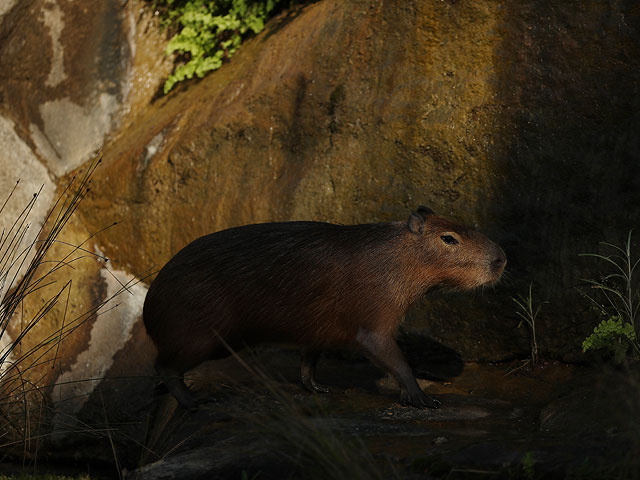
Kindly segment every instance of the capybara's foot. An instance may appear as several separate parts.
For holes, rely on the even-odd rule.
[[[440,400],[430,396],[421,391],[417,392],[413,394],[409,394],[407,391],[403,390],[401,394],[401,398],[400,403],[404,405],[410,405],[422,409],[426,408],[437,409],[439,408],[441,404]]]
[[[329,388],[323,385],[318,383],[311,377],[302,377],[302,383],[305,389],[312,393],[320,393],[325,394],[329,393]]]

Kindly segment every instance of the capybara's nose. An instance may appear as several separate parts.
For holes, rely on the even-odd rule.
[[[498,252],[496,257],[491,263],[492,268],[496,271],[498,271],[502,269],[506,266],[507,261],[505,253],[500,249],[500,251]]]

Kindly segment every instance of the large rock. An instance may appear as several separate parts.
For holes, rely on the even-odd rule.
[[[0,6],[0,176],[1,275],[7,273],[11,251],[25,252],[44,226],[43,239],[61,209],[62,201],[45,222],[59,193],[68,185],[72,171],[83,165],[81,175],[107,137],[118,128],[124,128],[154,96],[172,65],[162,52],[165,33],[158,28],[153,13],[142,0],[126,2],[112,1],[73,2],[50,0],[30,2],[4,1]],[[139,320],[147,286],[140,282],[107,302],[133,275],[114,266],[99,263],[100,236],[93,236],[108,225],[90,231],[76,215],[67,225],[34,278],[40,278],[55,266],[56,271],[38,284],[6,325],[0,325],[0,357],[36,317],[40,319],[0,368],[2,378],[3,414],[18,414],[20,419],[15,425],[29,432],[24,417],[37,421],[49,416],[58,434],[78,430],[78,419],[96,418],[96,411],[114,421],[131,422],[126,415],[148,401],[154,351]],[[29,255],[18,256],[8,274],[0,280],[0,299],[18,283],[35,252],[35,246]],[[22,388],[13,390],[20,382],[36,399],[48,392],[53,412],[29,404],[30,414],[22,411]],[[6,240],[29,225],[19,246]],[[2,422],[2,436],[22,433]],[[43,308],[60,292],[59,301],[43,314]],[[118,377],[98,390],[101,377]],[[19,395],[12,404],[3,396],[10,391]],[[22,212],[39,190],[37,201],[28,212]],[[2,205],[18,179],[19,183],[8,203]],[[105,402],[114,409],[104,412]]]
[[[247,43],[229,64],[202,80],[181,87],[144,110],[126,131],[121,131],[105,149],[105,164],[82,214],[92,229],[119,219],[126,223],[105,240],[106,251],[135,273],[163,264],[185,244],[202,234],[244,223],[301,219],[353,223],[407,218],[410,210],[421,203],[477,226],[504,246],[509,259],[508,280],[494,290],[434,297],[412,312],[406,327],[432,336],[462,353],[464,359],[496,360],[527,353],[528,331],[518,330],[513,295],[526,292],[531,281],[535,301],[542,306],[537,333],[544,356],[580,359],[579,344],[596,322],[576,288],[582,278],[594,275],[596,268],[577,254],[597,250],[599,240],[619,242],[629,228],[637,225],[640,175],[638,157],[640,56],[638,49],[638,10],[615,3],[593,1],[580,5],[520,1],[505,6],[490,2],[338,2],[327,0],[310,4],[272,22],[264,33]]]
[[[597,320],[576,290],[581,278],[596,276],[599,268],[577,254],[596,250],[601,239],[619,243],[639,219],[640,10],[633,3],[589,0],[580,4],[518,0],[505,4],[487,1],[319,1],[300,6],[271,22],[264,33],[247,42],[229,64],[203,79],[178,87],[171,95],[153,100],[172,63],[161,54],[167,38],[143,1],[74,2],[46,0],[0,4],[0,188],[8,189],[18,176],[29,175],[29,187],[14,200],[21,202],[43,183],[46,189],[32,225],[41,225],[59,187],[104,144],[104,158],[89,196],[61,239],[76,245],[115,221],[122,222],[83,244],[89,253],[103,253],[114,261],[106,265],[87,257],[58,272],[56,287],[73,280],[68,306],[61,300],[20,348],[26,352],[75,319],[103,304],[125,281],[160,268],[176,251],[198,236],[235,225],[272,220],[319,220],[350,223],[404,219],[419,203],[477,226],[503,245],[509,258],[509,276],[499,287],[470,294],[433,294],[409,313],[404,341],[417,372],[426,372],[426,358],[438,358],[437,378],[459,375],[465,359],[499,360],[528,353],[528,331],[518,330],[512,295],[524,294],[532,281],[535,302],[542,304],[538,335],[544,357],[582,359],[578,346]],[[84,443],[87,437],[76,434],[86,424],[93,456],[108,459],[113,424],[130,466],[138,451],[127,446],[144,442],[151,397],[153,350],[139,317],[146,287],[139,283],[94,315],[29,372],[34,380],[56,385],[49,393],[55,407],[50,416],[57,438],[71,431],[70,441]],[[35,315],[48,293],[38,290],[21,314]],[[20,334],[19,317],[4,334],[5,342]],[[51,253],[60,259],[70,248],[60,243]],[[445,345],[437,348],[414,334],[429,336]],[[74,451],[63,441],[61,451]]]
[[[0,70],[3,74],[0,86],[0,113],[10,114],[18,125],[17,129],[54,175],[61,176],[93,157],[115,127],[120,126],[128,113],[136,113],[142,104],[147,104],[159,87],[162,76],[167,74],[170,64],[162,52],[162,33],[156,28],[149,29],[151,13],[141,0],[129,2],[91,0],[81,4],[55,0],[38,0],[34,2],[4,2],[0,12],[0,31],[3,40],[0,44]]]

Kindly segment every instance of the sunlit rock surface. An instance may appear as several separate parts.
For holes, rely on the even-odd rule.
[[[106,251],[134,273],[165,262],[179,249],[198,236],[235,225],[274,220],[313,220],[354,223],[404,219],[420,203],[476,226],[503,246],[509,260],[507,278],[495,288],[462,294],[433,295],[410,313],[406,328],[434,337],[460,352],[465,360],[496,360],[527,354],[530,333],[519,325],[512,296],[526,293],[532,281],[534,302],[542,306],[538,324],[540,348],[548,357],[581,360],[580,343],[599,319],[577,289],[582,279],[598,276],[603,266],[578,254],[597,251],[601,240],[620,243],[639,220],[640,182],[638,95],[638,9],[595,1],[582,4],[579,16],[572,5],[521,1],[504,5],[488,2],[334,2],[329,0],[305,5],[271,22],[264,33],[246,43],[232,62],[200,81],[193,81],[151,104],[105,148],[105,164],[96,178],[97,187],[81,213],[91,228],[122,219],[124,225],[104,240]]]
[[[162,53],[167,38],[145,2],[42,0],[0,3],[0,188],[7,190],[22,176],[26,192],[46,184],[34,225],[42,221],[58,190],[103,147],[104,160],[96,173],[90,193],[62,238],[76,245],[116,221],[120,223],[83,244],[90,254],[59,274],[58,283],[73,279],[68,308],[61,302],[23,349],[101,304],[114,289],[110,271],[119,279],[148,278],[189,241],[206,233],[241,224],[278,220],[320,220],[347,224],[404,219],[420,203],[475,226],[502,245],[509,260],[507,278],[495,288],[468,293],[433,293],[407,315],[405,344],[412,367],[425,378],[428,352],[450,352],[448,378],[462,374],[463,361],[526,357],[530,334],[518,325],[513,296],[526,293],[532,281],[534,301],[542,305],[537,332],[543,357],[581,361],[580,343],[600,319],[576,288],[582,280],[607,273],[580,253],[598,251],[600,240],[621,244],[628,230],[638,226],[640,197],[640,13],[633,2],[586,1],[579,4],[522,0],[502,4],[487,1],[397,2],[323,0],[299,6],[271,21],[264,32],[246,43],[228,64],[203,79],[179,86],[167,97],[156,96],[172,64]],[[58,433],[73,432],[79,423],[99,418],[102,426],[118,423],[129,446],[150,441],[153,348],[138,317],[145,287],[140,285],[107,315],[91,316],[55,350],[56,359],[35,367],[32,374],[58,384],[54,401],[59,402]],[[532,418],[564,432],[563,403],[529,405],[528,394],[506,400],[493,392],[476,401],[453,397],[464,423],[512,415],[515,420]],[[112,379],[71,388],[62,384],[95,374]],[[380,408],[394,399],[366,399],[364,410]],[[502,443],[495,449],[518,463],[527,451],[514,456]],[[44,292],[25,308],[25,315],[37,312]],[[20,332],[18,322],[6,332],[12,339]],[[53,253],[64,256],[70,247],[60,244]],[[100,443],[92,452],[112,455]],[[540,388],[542,383],[522,387],[526,393]],[[451,435],[441,431],[427,442]],[[111,259],[106,265],[94,252]]]
[[[172,62],[162,54],[165,33],[154,24],[153,13],[143,1],[71,2],[54,0],[41,0],[33,2],[0,2],[0,183],[0,206],[18,181],[15,191],[0,214],[2,274],[6,265],[13,264],[0,287],[0,299],[20,280],[33,256],[21,255],[37,238],[47,216],[52,213],[41,240],[69,198],[60,195],[74,176],[82,176],[107,138],[126,125],[157,91]],[[0,356],[40,312],[43,307],[59,293],[58,301],[6,360],[19,362],[25,379],[40,387],[58,385],[50,392],[52,401],[59,407],[55,420],[57,432],[72,431],[78,426],[76,416],[85,405],[103,376],[127,366],[118,376],[143,374],[150,376],[153,353],[144,362],[142,353],[130,354],[129,348],[141,349],[138,341],[147,339],[139,320],[146,284],[129,282],[134,276],[103,261],[99,251],[99,232],[111,224],[89,231],[77,214],[65,228],[35,278],[55,269],[18,309],[0,340]],[[114,295],[114,284],[121,289],[120,281],[127,286],[125,297],[103,304]],[[26,232],[20,244],[11,243],[16,231]],[[38,191],[38,198],[26,215],[21,214]],[[106,392],[97,401],[117,402]],[[107,391],[115,395],[123,383]],[[129,392],[128,406],[136,403]],[[57,208],[51,213],[52,207],[59,198]]]

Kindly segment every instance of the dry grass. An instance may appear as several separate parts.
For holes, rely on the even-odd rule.
[[[338,432],[335,428],[331,428],[329,418],[321,413],[310,414],[302,407],[267,374],[257,366],[251,366],[227,345],[227,347],[238,362],[256,378],[260,386],[269,393],[279,408],[249,417],[249,421],[273,441],[280,453],[285,456],[295,471],[295,475],[289,478],[319,479],[379,480],[386,479],[392,480],[401,477],[390,463],[383,465],[376,461],[362,439],[357,436]]]
[[[75,262],[87,258],[100,262],[102,267],[106,267],[108,259],[90,251],[85,245],[100,232],[91,235],[78,245],[71,245],[60,240],[61,233],[90,189],[91,177],[100,162],[99,156],[82,172],[73,177],[60,195],[31,242],[25,241],[32,226],[31,214],[40,194],[36,193],[9,227],[0,233],[0,292],[6,292],[0,303],[0,339],[5,346],[0,348],[0,452],[14,456],[21,450],[24,460],[36,456],[43,439],[51,434],[45,426],[52,413],[52,407],[47,398],[46,378],[58,361],[61,343],[87,322],[105,312],[104,306],[132,284],[122,285],[117,293],[74,318],[68,318],[72,281],[64,280],[66,269],[73,269]],[[61,314],[63,319],[55,318],[58,328],[43,334],[37,327],[48,317]],[[35,313],[26,318],[25,302],[36,295],[46,300],[36,308]],[[67,253],[58,258],[52,258],[51,249],[56,244],[65,244]],[[15,187],[0,208],[0,215],[5,215],[14,193]],[[8,331],[13,332],[14,338],[8,338]],[[5,457],[0,453],[0,462]]]

